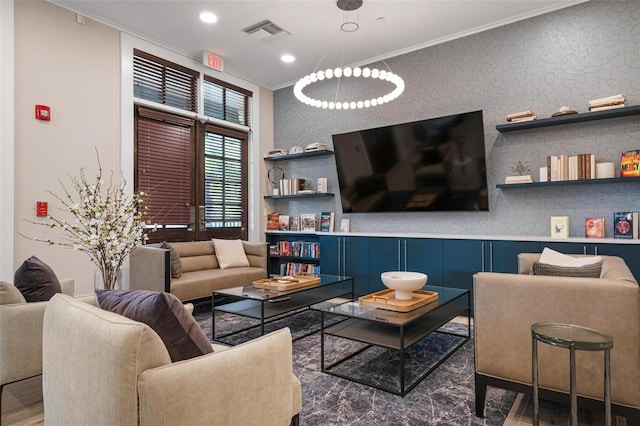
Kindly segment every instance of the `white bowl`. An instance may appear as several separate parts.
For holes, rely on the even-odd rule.
[[[427,275],[419,272],[397,271],[381,272],[381,281],[390,289],[395,290],[395,298],[398,300],[409,300],[413,298],[413,291],[421,289],[427,283]]]

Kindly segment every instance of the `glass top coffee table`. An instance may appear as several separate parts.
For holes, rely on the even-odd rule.
[[[408,312],[398,312],[367,306],[357,301],[346,302],[338,304],[322,304],[311,307],[322,312],[321,331],[321,371],[330,374],[399,395],[404,396],[470,339],[470,294],[469,290],[432,286],[425,286],[423,290],[438,292],[438,300]],[[442,326],[460,315],[467,315],[466,328],[463,323],[446,329]],[[329,315],[341,317],[344,321],[325,327],[325,317]],[[329,349],[326,340],[331,335],[334,342]],[[327,356],[333,359],[325,366]],[[345,347],[353,347],[352,351],[345,351]]]
[[[221,340],[255,328],[260,327],[260,336],[265,334],[265,324],[288,317],[309,309],[311,305],[337,298],[353,299],[354,289],[353,279],[351,277],[322,274],[309,275],[320,279],[320,283],[287,291],[279,291],[262,288],[256,288],[253,284],[214,291],[212,295],[212,340],[229,344],[230,342]],[[221,335],[216,335],[215,312],[218,311],[259,320],[259,324],[247,326]],[[228,303],[216,305],[216,296],[226,296],[234,301]],[[301,336],[297,336],[294,341],[319,330],[316,329]]]

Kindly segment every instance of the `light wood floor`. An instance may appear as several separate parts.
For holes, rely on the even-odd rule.
[[[41,375],[33,378],[28,379],[5,386],[2,393],[2,412],[0,425],[4,426],[15,425],[25,426],[30,425],[44,425],[44,414],[42,392],[42,382]]]

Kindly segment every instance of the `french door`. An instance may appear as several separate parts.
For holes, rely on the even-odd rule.
[[[206,240],[213,238],[234,238],[247,239],[247,166],[248,134],[208,124],[144,107],[136,106],[135,111],[135,191],[145,191],[144,216],[149,224],[149,242]]]

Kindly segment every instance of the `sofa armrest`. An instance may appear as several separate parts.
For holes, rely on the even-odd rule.
[[[226,350],[144,371],[139,377],[140,425],[208,424],[264,424],[267,418],[270,424],[288,424],[293,416],[299,412],[300,404],[292,404],[294,397],[293,385],[295,377],[292,371],[292,344],[289,329],[285,328]]]
[[[610,335],[614,338],[614,349],[611,353],[612,376],[612,395],[615,401],[631,405],[640,404],[640,388],[636,385],[640,380],[640,304],[639,300],[640,290],[637,284],[622,280],[522,275],[483,272],[474,274],[474,322],[476,371],[483,374],[531,385],[531,324],[544,321],[574,324],[589,327]],[[545,345],[538,345],[540,372],[540,386],[568,393],[568,352]],[[602,353],[580,351],[576,356],[578,393],[602,399]]]
[[[264,269],[266,272],[267,268],[267,242],[242,241],[244,249],[250,264],[250,266]]]
[[[134,249],[130,257],[130,279],[129,290],[147,290],[165,292],[170,292],[171,273],[170,270],[170,253],[168,249],[164,249],[152,246],[139,246]]]
[[[48,302],[33,302],[5,305],[0,306],[0,360],[0,384],[3,384],[41,374],[42,370],[42,341],[44,312]]]

